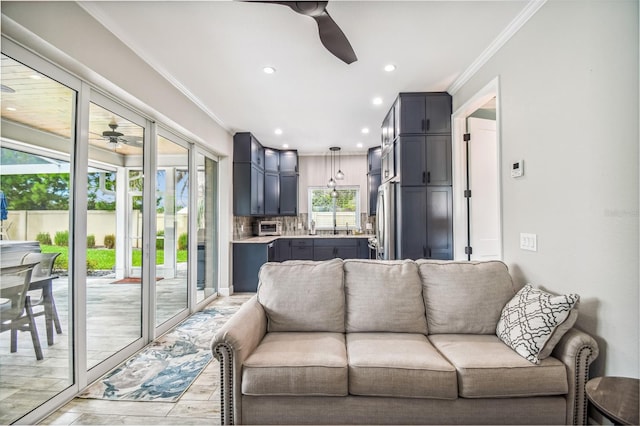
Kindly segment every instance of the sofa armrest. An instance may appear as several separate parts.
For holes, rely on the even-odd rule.
[[[579,424],[584,425],[587,421],[587,399],[585,389],[586,382],[589,380],[589,365],[599,356],[599,351],[597,343],[591,336],[573,327],[566,333],[553,350],[552,355],[564,363],[567,368],[568,384],[567,407],[566,420],[567,424]]]
[[[256,348],[266,333],[267,327],[267,318],[264,309],[254,296],[242,306],[216,334],[212,341],[212,348],[213,356],[219,361],[220,369],[221,419],[223,425],[241,424],[241,376],[243,362]]]

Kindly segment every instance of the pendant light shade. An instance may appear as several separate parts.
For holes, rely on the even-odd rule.
[[[341,171],[340,166],[338,172],[334,174],[335,166],[335,153],[338,152],[339,156],[339,162],[340,160],[340,153],[341,147],[330,147],[331,159],[331,175],[327,185],[330,188],[334,189],[331,194],[333,197],[337,197],[337,191],[333,188],[335,188],[337,184],[336,180],[343,180],[345,176],[343,172]]]
[[[341,169],[341,159],[340,148],[338,148],[339,160],[339,165],[338,169],[339,169],[335,176],[335,179],[338,180],[343,180],[345,176]]]

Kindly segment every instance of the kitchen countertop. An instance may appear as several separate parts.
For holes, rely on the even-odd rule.
[[[230,242],[235,243],[242,243],[267,244],[272,242],[278,239],[287,238],[294,238],[329,239],[359,238],[364,238],[368,239],[374,237],[374,234],[350,234],[348,235],[343,233],[338,235],[330,234],[324,234],[310,235],[306,234],[296,235],[267,236],[258,237],[258,236],[239,239],[235,239]]]

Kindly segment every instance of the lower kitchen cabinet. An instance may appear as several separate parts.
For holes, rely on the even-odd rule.
[[[258,274],[261,266],[265,263],[275,259],[275,242],[269,243],[233,243],[233,284],[234,292],[256,292],[258,284]]]
[[[325,239],[320,239],[314,240],[314,260],[318,261],[336,258],[347,259],[358,258],[358,239],[352,238],[327,238]]]

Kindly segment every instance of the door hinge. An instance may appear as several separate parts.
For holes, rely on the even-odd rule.
[[[471,195],[471,190],[464,190],[464,196],[465,198],[469,198],[473,195]]]
[[[463,136],[463,140],[466,142],[470,141],[471,140],[471,136],[470,133],[465,133]]]
[[[473,253],[472,248],[473,247],[468,246],[466,247],[465,248],[465,254],[469,255]]]

